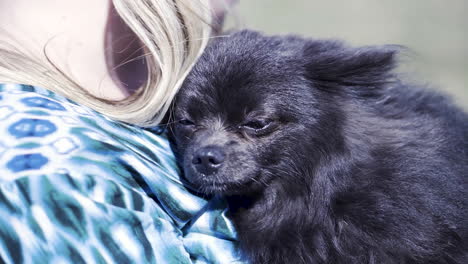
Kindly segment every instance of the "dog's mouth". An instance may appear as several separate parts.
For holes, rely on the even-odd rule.
[[[248,178],[244,178],[240,180],[234,181],[228,181],[219,179],[220,175],[211,175],[207,176],[200,173],[196,176],[186,177],[184,172],[183,178],[190,188],[195,191],[199,193],[210,195],[223,195],[238,194],[243,193],[251,189],[252,186],[259,182],[256,177]]]
[[[200,185],[198,185],[202,192],[206,194],[229,194],[243,188],[243,187],[247,187],[244,184],[236,182],[223,182],[209,181],[205,181]]]

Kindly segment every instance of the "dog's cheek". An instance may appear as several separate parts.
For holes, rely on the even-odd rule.
[[[228,156],[230,161],[226,165],[224,169],[223,174],[232,176],[233,180],[240,180],[245,177],[250,177],[252,166],[254,160],[250,151],[243,146],[242,147],[238,147],[230,150]]]
[[[268,167],[279,163],[284,155],[288,155],[287,149],[289,149],[288,142],[285,138],[282,133],[272,137],[266,138],[254,146],[252,152],[256,153],[255,157],[258,164],[263,167]]]

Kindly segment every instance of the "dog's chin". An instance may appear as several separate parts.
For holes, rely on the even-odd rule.
[[[229,183],[207,182],[203,182],[205,183],[198,184],[198,190],[199,190],[203,193],[209,195],[219,195],[223,196],[230,195],[242,194],[244,190],[243,191],[242,186],[240,186],[235,183]]]
[[[207,195],[219,195],[223,196],[230,195],[239,195],[248,194],[254,192],[260,186],[255,186],[259,183],[249,178],[245,178],[234,181],[230,180],[220,180],[220,175],[213,175],[207,176],[199,173],[193,172],[185,172],[185,178],[189,185],[194,191]]]

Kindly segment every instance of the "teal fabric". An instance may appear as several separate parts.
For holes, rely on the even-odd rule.
[[[215,199],[208,201],[189,192],[179,180],[177,168],[166,138],[151,131],[111,120],[100,114],[44,89],[24,85],[0,84],[0,263],[237,263],[241,263],[235,252],[235,231],[226,214],[224,201]]]

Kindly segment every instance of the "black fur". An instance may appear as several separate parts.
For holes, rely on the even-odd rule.
[[[398,48],[393,46],[353,48],[336,41],[303,39],[297,36],[269,37],[252,31],[242,31],[213,41],[187,78],[176,99],[173,110],[172,127],[178,154],[188,182],[201,193],[223,195],[228,200],[233,221],[237,229],[242,255],[253,263],[422,263],[427,264],[468,263],[468,117],[445,97],[431,91],[401,82],[394,73]],[[192,163],[194,151],[208,145],[221,148],[227,157],[217,173],[207,176],[197,172]]]

